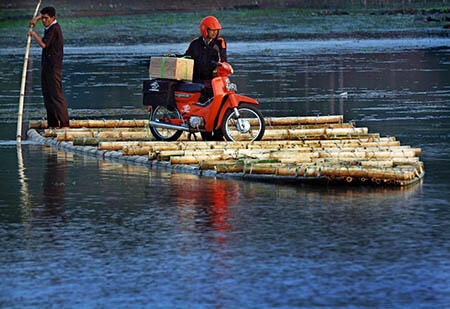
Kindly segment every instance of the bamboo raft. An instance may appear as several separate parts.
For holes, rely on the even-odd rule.
[[[154,140],[149,131],[147,120],[71,120],[69,129],[47,129],[47,121],[31,121],[28,134],[31,138],[69,151],[86,153],[106,158],[113,158],[137,162],[151,166],[162,166],[176,170],[184,170],[204,175],[219,177],[232,177],[284,181],[321,181],[343,183],[403,186],[419,182],[424,177],[424,165],[419,159],[421,149],[403,145],[393,137],[381,137],[376,133],[369,133],[368,128],[358,128],[352,123],[343,123],[343,115],[335,116],[266,118],[266,131],[262,140],[255,142],[218,142],[202,141],[200,136],[184,133],[177,142],[163,142]]]

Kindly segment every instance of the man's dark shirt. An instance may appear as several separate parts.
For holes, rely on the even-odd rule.
[[[63,51],[64,45],[62,32],[60,27],[58,23],[55,23],[46,30],[45,29],[43,40],[46,46],[42,51],[42,61],[41,63],[43,68],[45,69],[62,70],[63,55]]]
[[[42,93],[47,113],[48,127],[68,127],[70,124],[69,116],[65,99],[62,88],[62,68],[64,43],[61,29],[58,23],[54,23],[49,28],[45,30],[44,35],[42,39],[46,46],[42,51],[42,58],[41,63],[42,67],[41,74],[41,81]]]
[[[214,40],[209,44],[206,44],[204,38],[201,36],[192,41],[186,51],[185,56],[190,56],[194,61],[194,65],[193,80],[196,81],[211,80],[213,77],[213,71],[216,67],[217,62],[223,62],[227,61],[226,50],[226,44],[224,38],[218,38]]]

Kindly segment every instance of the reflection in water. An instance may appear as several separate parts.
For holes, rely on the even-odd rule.
[[[18,148],[19,184],[14,151],[2,151],[2,157],[13,164],[3,164],[0,226],[0,259],[1,301],[8,307],[18,305],[66,303],[70,306],[127,303],[136,306],[165,303],[167,307],[251,307],[258,302],[267,307],[370,306],[444,307],[448,302],[448,248],[449,187],[448,183],[450,50],[413,49],[396,53],[387,47],[377,50],[351,49],[338,51],[328,42],[327,50],[306,52],[297,43],[283,43],[293,47],[286,50],[276,46],[264,52],[257,43],[252,50],[231,48],[230,61],[237,72],[232,77],[242,93],[259,100],[265,116],[341,114],[374,132],[397,137],[404,144],[422,148],[427,174],[423,184],[397,188],[273,184],[202,177],[82,157],[39,146],[23,147],[25,163]],[[70,105],[76,117],[132,118],[142,107],[142,81],[147,71],[148,49],[134,55],[125,46],[120,53],[74,52],[65,60],[65,77]],[[14,135],[16,106],[9,103],[17,98],[14,83],[2,82],[0,86],[0,133],[8,137]],[[29,75],[33,80],[33,96],[27,110],[38,120],[44,115],[37,74]],[[6,73],[0,80],[13,80],[22,58],[5,53],[1,60]],[[72,298],[84,294],[84,302]],[[26,220],[21,221],[18,203]],[[71,222],[59,222],[67,215]],[[339,95],[348,91],[348,97]]]
[[[30,217],[31,210],[30,201],[30,197],[27,180],[25,173],[25,170],[23,158],[22,146],[19,142],[17,145],[17,155],[18,169],[18,173],[20,185],[20,199],[22,207],[22,216],[23,222],[27,222]]]
[[[232,181],[227,181],[213,178],[209,179],[201,179],[196,175],[173,174],[171,181],[183,228],[193,231],[206,231],[211,229],[218,232],[214,237],[217,242],[221,243],[226,240],[226,232],[231,229],[229,208],[239,204],[240,190],[239,183]]]
[[[446,254],[445,218],[448,207],[435,210],[427,209],[430,186],[417,185],[401,188],[290,185],[212,178],[105,161],[60,152],[48,147],[35,146],[30,152],[24,146],[26,176],[32,209],[31,226],[24,232],[24,226],[0,221],[0,231],[7,231],[9,236],[0,240],[3,249],[0,254],[4,269],[12,269],[2,277],[6,291],[18,295],[7,304],[14,301],[29,304],[37,301],[49,305],[49,299],[64,302],[76,293],[85,295],[85,306],[111,302],[111,293],[133,304],[159,303],[167,299],[168,307],[212,303],[225,307],[235,307],[244,304],[250,307],[267,294],[266,302],[269,307],[283,306],[292,307],[301,303],[308,307],[321,303],[336,304],[335,299],[342,298],[342,303],[365,305],[370,294],[377,304],[390,296],[393,289],[397,294],[392,302],[404,304],[407,298],[399,293],[423,293],[419,301],[434,294],[415,282],[422,282],[437,291],[440,283],[439,276],[447,269],[435,266]],[[138,298],[150,292],[160,298],[148,300]],[[315,291],[330,290],[327,298]],[[70,219],[60,223],[65,214]],[[441,305],[439,301],[429,301],[433,304]],[[367,287],[360,282],[369,282]]]
[[[103,172],[113,172],[116,174],[118,173],[125,176],[133,175],[148,176],[149,170],[148,168],[143,166],[137,165],[130,165],[121,163],[113,162],[103,160],[99,160],[101,161],[98,161],[99,169]]]
[[[67,162],[65,156],[66,152],[60,152],[52,153],[48,153],[44,174],[43,189],[43,199],[45,206],[44,214],[48,216],[59,217],[65,220],[65,212],[64,201],[66,185],[65,182],[67,166]]]

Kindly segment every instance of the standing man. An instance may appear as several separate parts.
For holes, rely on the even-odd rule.
[[[62,66],[64,45],[62,31],[56,19],[56,10],[52,7],[46,7],[41,10],[40,15],[30,21],[30,26],[34,27],[39,19],[41,20],[44,27],[44,36],[42,38],[32,30],[29,33],[42,48],[41,69],[41,79],[42,93],[47,113],[48,128],[56,128],[69,127],[69,116],[62,88]]]

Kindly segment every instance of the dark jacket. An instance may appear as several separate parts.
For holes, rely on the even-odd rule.
[[[49,29],[45,30],[43,40],[46,46],[42,51],[42,68],[45,69],[61,70],[62,68],[64,43],[61,29],[58,23],[54,23]]]
[[[211,80],[213,77],[213,71],[216,67],[217,62],[223,62],[227,61],[226,50],[226,44],[224,39],[220,37],[214,40],[210,44],[206,44],[204,38],[201,36],[192,41],[189,46],[185,53],[185,56],[190,56],[194,61],[194,65],[193,80],[197,82],[207,80]]]

